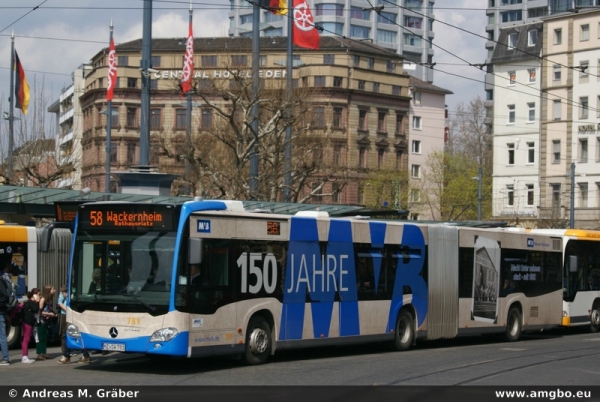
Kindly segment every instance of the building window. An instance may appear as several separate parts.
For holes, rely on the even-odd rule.
[[[111,142],[110,147],[110,162],[113,163],[117,163],[118,144],[119,143],[113,142]]]
[[[501,15],[501,22],[505,23],[510,22],[521,21],[522,19],[522,10],[510,10],[512,11],[502,12]]]
[[[377,32],[377,41],[379,42],[396,43],[396,39],[397,35],[396,32],[387,30],[378,29]]]
[[[401,170],[402,168],[402,164],[403,152],[399,150],[396,151],[396,155],[395,166],[396,170]]]
[[[333,111],[332,128],[342,128],[344,127],[343,120],[343,116],[344,108],[340,107],[335,107],[334,106]]]
[[[378,168],[382,168],[384,165],[384,161],[385,151],[383,148],[379,148],[378,151],[378,157],[377,161],[378,165]]]
[[[161,56],[151,56],[151,67],[160,67],[161,65]]]
[[[317,107],[314,107],[313,112],[313,123],[314,127],[321,128],[325,127],[325,108],[321,106]]]
[[[587,208],[588,206],[588,183],[579,183],[580,195],[580,207],[583,208]]]
[[[529,79],[529,83],[535,83],[536,81],[536,70],[534,69],[529,69],[528,71]]]
[[[367,110],[362,109],[360,110],[359,111],[359,122],[358,129],[361,130],[366,131],[367,129]]]
[[[413,129],[417,129],[420,130],[421,128],[421,117],[417,116],[413,116]]]
[[[508,123],[510,124],[514,124],[515,122],[516,117],[515,114],[515,105],[508,105]]]
[[[514,187],[513,185],[509,185],[506,187],[507,191],[507,206],[514,206]]]
[[[333,77],[333,86],[336,87],[342,87],[343,82],[343,78],[341,77]]]
[[[178,129],[184,129],[187,127],[186,120],[187,110],[182,108],[175,109],[176,113],[176,124],[175,128]]]
[[[128,66],[129,64],[129,60],[128,56],[117,56],[117,65],[120,66]]]
[[[232,55],[231,58],[231,65],[234,66],[247,66],[247,55]]]
[[[418,17],[409,16],[405,16],[404,19],[404,26],[409,28],[422,29],[422,23],[423,19]]]
[[[152,108],[150,112],[150,129],[153,130],[159,130],[162,128],[161,113],[161,109],[157,108]]]
[[[555,29],[554,32],[554,45],[561,45],[562,43],[562,30],[560,29]]]
[[[358,167],[361,168],[366,168],[366,148],[364,147],[359,147],[358,152],[359,150]]]
[[[537,30],[530,30],[532,31],[528,31],[528,47],[535,46],[537,42]]]
[[[411,34],[404,34],[404,45],[417,47],[421,47],[422,41],[421,43],[422,38],[420,36]]]
[[[157,90],[158,88],[158,80],[157,80],[153,79],[155,80],[150,80],[150,89],[153,90]]]
[[[373,82],[373,92],[378,93],[379,91],[380,85],[381,84],[377,82]]]
[[[579,76],[581,80],[582,79],[588,78],[589,74],[589,62],[587,61],[580,61],[579,70],[580,68],[580,72]]]
[[[260,55],[259,58],[259,66],[264,67],[267,65],[267,56],[265,55]]]
[[[420,193],[419,189],[411,189],[410,198],[411,198],[411,202],[416,203],[420,202]]]
[[[389,72],[395,72],[396,68],[396,63],[392,61],[388,60],[387,62],[386,60],[386,71]]]
[[[314,76],[314,87],[325,87],[326,83],[326,77],[324,76]]]
[[[587,96],[585,97],[581,97],[579,98],[580,108],[580,119],[588,119],[588,98]]]
[[[330,65],[335,64],[335,55],[333,54],[324,54],[323,57],[323,63],[327,65]]]
[[[129,77],[127,79],[127,88],[136,88],[137,86],[137,78],[133,78]]]
[[[509,143],[508,145],[507,143],[508,155],[508,165],[514,165],[515,161],[515,144],[513,143]]]
[[[400,114],[396,114],[395,134],[396,135],[403,135],[404,133],[404,129],[403,125],[404,119],[404,115]]]
[[[560,81],[561,79],[561,66],[557,64],[555,64],[554,67],[554,71],[553,78],[554,76],[554,81]]]
[[[508,49],[510,50],[516,48],[518,35],[516,34],[518,33],[510,33],[508,36]]]
[[[516,83],[516,73],[515,71],[511,71],[507,74],[509,74],[509,85],[515,85]]]
[[[588,140],[586,139],[580,139],[579,142],[579,160],[578,158],[579,163],[587,163],[588,157]]]
[[[353,55],[352,57],[353,67],[359,67],[360,65],[360,56],[358,55]]]
[[[333,148],[333,156],[332,161],[334,166],[342,166],[342,145],[336,144]]]
[[[528,107],[528,122],[531,123],[535,121],[535,103],[533,102],[529,102],[531,103],[527,103]]]
[[[315,7],[315,12],[317,16],[343,16],[343,4],[316,4]],[[274,15],[270,12],[264,14],[269,14]]]
[[[136,144],[134,143],[128,143],[127,146],[127,162],[125,162],[129,165],[135,164],[135,160]]]
[[[413,95],[413,101],[414,105],[421,105],[421,93],[419,92],[414,92]]]
[[[561,145],[560,140],[553,140],[552,143],[552,148],[553,156],[552,163],[556,164],[561,162]]]
[[[215,55],[205,55],[201,56],[201,63],[203,67],[216,67],[217,65],[217,56]]]
[[[366,27],[351,25],[350,30],[350,36],[354,38],[366,39],[369,38],[370,29]]]
[[[363,80],[359,80],[358,83],[358,89],[361,90],[365,90],[365,81]]]
[[[370,20],[370,10],[366,10],[360,7],[351,7],[350,13],[351,18],[362,20]]]
[[[589,39],[589,24],[583,24],[585,25],[581,25],[581,34],[580,41],[588,41]]]
[[[387,133],[386,120],[386,118],[387,112],[379,111],[378,114],[378,126],[377,131],[381,133]]]
[[[370,58],[367,58],[368,69],[374,69],[375,65],[375,60],[376,59],[368,57]]]
[[[527,191],[527,206],[533,206],[534,204],[534,185],[532,184],[528,184],[526,185]]]
[[[535,163],[535,143],[533,142],[527,142],[527,146],[528,156],[527,162],[528,164],[532,164]]]
[[[553,103],[553,119],[556,120],[561,120],[561,108],[562,110],[561,100],[554,100]]]
[[[135,107],[128,107],[127,110],[127,118],[126,123],[127,127],[133,127],[131,128],[137,127],[137,108]]]
[[[420,165],[413,164],[411,167],[411,177],[414,178],[420,178]]]
[[[412,143],[412,152],[416,154],[420,154],[421,152],[421,141],[417,140],[413,140]]]
[[[401,92],[401,87],[397,85],[392,85],[392,95],[396,96],[400,96]]]
[[[551,184],[552,190],[552,212],[554,216],[555,217],[559,217],[560,211],[560,204],[561,198],[560,194],[561,188],[560,184]]]
[[[205,108],[203,109],[202,110],[202,129],[211,129],[213,125],[213,110],[210,108]]]

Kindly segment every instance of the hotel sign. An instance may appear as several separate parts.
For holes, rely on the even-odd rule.
[[[578,134],[580,135],[593,134],[597,132],[595,131],[600,131],[600,123],[596,124],[590,124],[582,125],[578,126]]]
[[[227,70],[219,69],[217,70],[197,70],[194,72],[193,79],[226,79],[233,78],[237,73],[243,78],[252,78],[252,70]],[[269,79],[281,79],[286,78],[286,69],[261,69],[259,72],[259,77]],[[163,70],[153,74],[153,79],[181,79],[182,71],[180,70]]]

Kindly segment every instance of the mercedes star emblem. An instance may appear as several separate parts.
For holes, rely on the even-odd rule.
[[[109,336],[110,334],[111,338],[116,338],[118,335],[118,331],[115,327],[111,327],[109,331]]]

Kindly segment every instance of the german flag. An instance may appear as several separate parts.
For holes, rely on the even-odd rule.
[[[16,106],[17,108],[21,109],[23,114],[27,114],[28,107],[30,98],[30,89],[26,79],[24,70],[20,62],[17,52],[15,51],[14,69],[16,70],[15,92]]]

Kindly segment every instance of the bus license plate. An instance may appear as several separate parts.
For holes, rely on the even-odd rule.
[[[125,344],[124,344],[103,343],[102,342],[101,349],[101,350],[108,351],[115,351],[124,352],[125,350]]]

